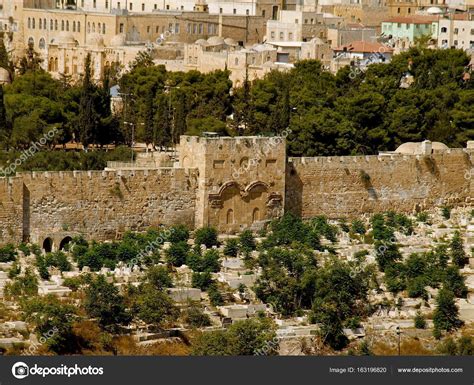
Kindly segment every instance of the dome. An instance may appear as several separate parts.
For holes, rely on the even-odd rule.
[[[118,47],[126,45],[126,38],[125,34],[116,34],[110,41],[110,45],[116,47]]]
[[[90,34],[89,34],[86,41],[86,45],[100,47],[104,46],[104,42],[103,38],[100,34],[94,33]]]
[[[426,12],[430,14],[441,14],[444,12],[438,7],[431,7],[427,9]]]
[[[77,42],[76,41],[73,34],[70,32],[69,32],[64,31],[60,32],[56,40],[54,41],[58,44],[74,44]]]
[[[201,45],[205,46],[208,45],[207,41],[204,39],[200,39],[196,40],[194,44]]]
[[[11,83],[11,80],[9,71],[4,68],[0,67],[0,84],[7,84]]]
[[[226,38],[225,40],[224,38],[224,43],[229,46],[238,46],[238,44],[234,39],[230,38]]]
[[[422,143],[424,142],[408,142],[401,144],[395,151],[395,153],[411,155],[417,154],[421,154],[422,152]],[[443,143],[439,142],[431,142],[431,149],[434,151],[444,151],[448,149],[450,148]]]
[[[207,43],[211,46],[216,46],[225,44],[224,39],[221,37],[215,36],[208,38]]]

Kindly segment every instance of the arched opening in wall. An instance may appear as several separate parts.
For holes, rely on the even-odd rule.
[[[252,223],[258,222],[260,219],[260,212],[259,208],[254,208],[252,214]]]
[[[43,241],[43,248],[45,251],[46,252],[51,252],[53,247],[53,240],[49,237]]]
[[[230,208],[227,212],[226,217],[226,224],[233,224],[234,222],[234,211],[231,209]]]
[[[60,250],[68,250],[70,242],[72,241],[72,238],[69,236],[67,236],[61,240],[59,247]]]

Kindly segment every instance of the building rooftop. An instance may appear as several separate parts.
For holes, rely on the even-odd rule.
[[[435,21],[439,21],[439,16],[414,16],[410,17],[395,17],[382,21],[385,23],[394,23],[413,24],[430,24]]]
[[[347,51],[347,52],[370,53],[380,53],[393,52],[392,48],[380,43],[372,42],[359,41],[355,41],[355,42],[335,48],[334,51],[339,52]]]

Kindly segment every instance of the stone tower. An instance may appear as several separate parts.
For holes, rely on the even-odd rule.
[[[182,136],[179,149],[180,166],[186,168],[195,168],[199,170],[195,217],[195,227],[212,226],[223,232],[236,232],[248,228],[257,228],[265,221],[281,215],[284,207],[286,152],[284,139],[280,137],[204,137]]]

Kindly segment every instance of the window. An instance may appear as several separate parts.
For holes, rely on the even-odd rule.
[[[399,7],[397,10],[398,15],[399,13],[400,15],[401,10]]]
[[[80,30],[80,23],[78,20],[77,25],[77,32],[80,32],[81,28]]]
[[[55,30],[58,30],[58,20],[55,20]]]
[[[184,6],[182,4],[180,8],[182,10],[184,10]]]
[[[66,21],[66,31],[69,31],[69,21]]]
[[[228,224],[233,224],[234,222],[234,213],[232,209],[230,209],[227,211],[226,222]]]
[[[408,14],[411,14],[411,8],[408,8]]]
[[[250,10],[246,9],[246,15],[249,15],[249,11]]]
[[[166,9],[169,10],[170,8],[170,6],[168,5],[166,5]]]
[[[42,20],[40,17],[39,22],[39,28],[41,31],[42,27]]]
[[[119,28],[119,32],[122,33],[124,32],[124,24],[122,23],[120,23]]]
[[[193,24],[193,32],[191,33],[196,34],[197,34],[197,24]]]
[[[454,45],[457,46],[458,44],[458,40],[454,40]]]
[[[262,10],[262,17],[265,17],[265,10]]]
[[[34,46],[34,41],[33,37],[30,37],[28,40],[28,45],[30,46]]]
[[[31,18],[28,18],[28,23],[27,21],[28,27],[30,30],[31,28]]]
[[[189,34],[191,34],[191,24],[189,23],[187,23],[186,28],[186,32]]]
[[[274,39],[275,37],[275,32],[273,31],[271,31],[271,38]]]
[[[280,40],[283,40],[284,38],[284,33],[282,32],[280,32],[279,35]]]
[[[454,34],[457,35],[459,31],[459,29],[458,28],[454,28]]]
[[[297,19],[295,19],[295,24],[298,24],[299,22],[299,20]]]
[[[72,31],[75,32],[76,32],[76,23],[74,20],[72,26]]]
[[[130,3],[129,6],[129,10],[132,11],[133,9],[133,3]]]
[[[223,13],[223,9],[221,8],[219,8],[219,13],[222,14]]]
[[[45,39],[43,38],[41,38],[39,42],[39,48],[41,49],[45,49]]]
[[[65,29],[65,23],[63,19],[61,22],[61,31],[64,31]]]
[[[121,4],[119,1],[117,4],[117,8],[120,9],[121,9]]]
[[[292,41],[293,39],[293,33],[291,32],[289,32],[288,36],[288,40]]]
[[[180,25],[179,23],[175,23],[174,30],[175,34],[179,34],[180,32]]]
[[[54,23],[52,19],[50,21],[50,30],[53,30],[54,27]]]
[[[154,9],[157,10],[157,4],[154,4]]]
[[[237,58],[235,58],[234,63],[235,66],[238,66],[239,62],[239,59]]]
[[[203,34],[203,25],[201,22],[199,25],[199,34]]]
[[[96,31],[95,27],[95,23],[92,23],[92,33],[95,33]]]
[[[474,29],[471,29],[470,32],[471,35],[474,35]]]
[[[145,11],[145,5],[146,4],[142,3],[142,11]]]
[[[470,41],[470,48],[473,49],[474,47],[474,41]]]
[[[107,9],[109,5],[108,0],[105,0],[105,8]]]
[[[447,32],[447,28],[446,27],[442,27],[441,29],[441,33],[446,33]]]
[[[97,4],[96,5],[96,0],[93,0],[93,8],[96,8]]]
[[[237,13],[235,7],[233,10],[233,14],[236,14]]]
[[[32,21],[32,29],[35,29],[35,18],[33,18]]]

